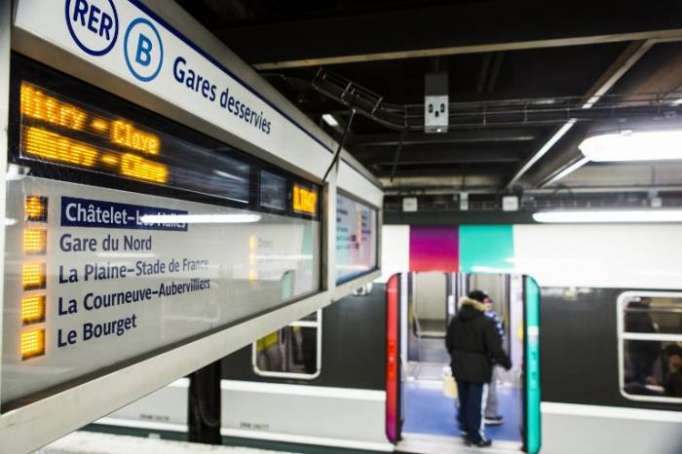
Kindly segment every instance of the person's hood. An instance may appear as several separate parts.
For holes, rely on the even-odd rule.
[[[485,304],[482,303],[470,298],[466,297],[462,297],[459,301],[459,309],[458,315],[462,321],[466,321],[470,320],[484,313],[486,309]]]

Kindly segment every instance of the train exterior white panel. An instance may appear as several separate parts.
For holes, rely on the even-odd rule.
[[[223,380],[221,384],[223,407],[221,433],[225,436],[232,436],[297,442],[359,449],[392,450],[392,445],[386,441],[384,420],[385,402],[385,392],[361,389],[321,387],[310,387],[295,385]]]
[[[633,224],[629,225],[606,224],[598,225],[514,225],[514,246],[515,254],[509,270],[533,276],[542,287],[568,287],[575,286],[605,288],[682,289],[682,268],[680,260],[682,256],[682,228],[678,225]]]
[[[409,249],[410,227],[406,225],[387,225],[382,227],[382,242],[384,246],[382,249],[382,273],[380,281],[385,283],[392,275],[409,270]]]
[[[596,406],[563,404],[543,402],[542,406],[543,428],[543,454],[573,454],[577,453],[598,454],[606,453],[633,454],[679,454],[682,450],[682,412],[668,411],[637,410]]]
[[[189,379],[184,378],[178,380],[167,386],[124,407],[97,421],[97,424],[112,426],[127,427],[133,429],[143,429],[151,432],[158,431],[165,431],[185,433],[188,431],[188,395]]]

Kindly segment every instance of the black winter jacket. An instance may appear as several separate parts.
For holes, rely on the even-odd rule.
[[[497,363],[507,369],[511,369],[511,361],[502,348],[502,339],[493,320],[485,315],[483,311],[476,307],[477,303],[466,300],[462,304],[457,316],[452,319],[449,325],[446,338],[446,346],[451,358],[451,365],[454,377],[458,380],[475,383],[489,383],[491,380],[493,363]]]

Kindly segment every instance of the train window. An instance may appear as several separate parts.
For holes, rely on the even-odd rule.
[[[317,311],[291,324],[260,339],[253,344],[252,357],[254,372],[258,375],[268,377],[311,380],[318,377],[321,370],[321,311]]]
[[[337,283],[345,282],[374,270],[377,266],[377,210],[363,203],[341,194],[337,194],[337,216],[336,237],[337,241],[336,274]]]
[[[651,292],[628,292],[621,295],[618,304],[619,369],[621,393],[627,398],[633,400],[678,403],[682,403],[682,294]]]

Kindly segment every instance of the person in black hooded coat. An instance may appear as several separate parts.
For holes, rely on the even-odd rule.
[[[458,313],[449,324],[446,337],[446,346],[451,358],[452,373],[457,383],[459,404],[458,419],[461,429],[465,434],[467,444],[483,447],[492,445],[490,441],[484,437],[482,413],[485,389],[492,376],[493,364],[498,364],[509,370],[512,363],[502,347],[502,339],[494,321],[485,315],[485,305],[475,300],[465,297],[460,300]]]

